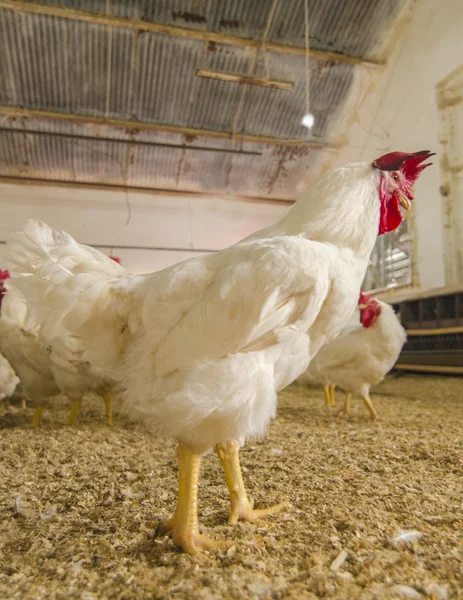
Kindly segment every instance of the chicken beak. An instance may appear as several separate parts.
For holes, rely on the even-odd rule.
[[[399,202],[400,206],[408,213],[410,211],[411,207],[411,203],[405,195],[401,194],[400,193]]]
[[[365,304],[359,304],[358,307],[360,311],[361,309],[361,311],[366,309],[367,307],[367,305]]]

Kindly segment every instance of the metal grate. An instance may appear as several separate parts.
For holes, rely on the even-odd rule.
[[[412,250],[411,237],[408,228],[408,224],[405,219],[400,227],[395,231],[378,237],[376,244],[371,256],[371,264],[368,269],[362,288],[369,291],[373,290],[377,291],[412,284]]]
[[[417,353],[440,352],[446,352],[463,351],[463,333],[455,333],[457,334],[439,335],[424,335],[409,337],[404,345],[402,353],[405,354],[409,352]]]

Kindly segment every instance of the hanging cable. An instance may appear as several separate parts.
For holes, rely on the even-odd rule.
[[[304,0],[304,11],[305,33],[305,106],[305,114],[302,120],[302,124],[310,130],[314,123],[314,116],[310,112],[310,63],[309,40],[309,19],[308,0]]]
[[[306,67],[305,71],[306,81],[306,114],[310,113],[309,112],[310,104],[310,71],[309,48],[309,29],[308,6],[308,0],[304,0],[305,24],[305,63]]]

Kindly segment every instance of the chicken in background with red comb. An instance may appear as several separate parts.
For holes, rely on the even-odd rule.
[[[261,438],[276,411],[277,393],[304,372],[321,347],[339,335],[354,311],[377,234],[395,229],[403,217],[399,208],[401,196],[408,194],[409,179],[405,178],[406,162],[424,154],[403,155],[395,161],[397,177],[382,167],[391,163],[381,156],[374,164],[363,162],[336,169],[315,182],[277,223],[217,253],[196,257],[153,274],[132,275],[95,249],[78,244],[71,236],[32,221],[8,243],[9,263],[14,267],[13,282],[28,298],[35,299],[32,308],[45,345],[54,339],[76,339],[76,360],[86,361],[92,370],[98,369],[121,389],[124,413],[155,433],[178,440],[179,490],[176,512],[167,525],[175,542],[190,554],[219,545],[199,532],[197,509],[199,469],[202,455],[214,447],[223,465],[231,501],[230,524],[242,519],[252,522],[282,507],[256,510],[247,496],[239,464],[239,449],[246,439]]]
[[[360,296],[358,305],[347,325],[338,337],[323,347],[312,361],[306,372],[298,379],[299,383],[323,384],[327,405],[333,406],[335,402],[335,389],[337,385],[347,392],[343,412],[349,414],[352,393],[360,395],[364,401],[373,419],[377,420],[378,416],[369,396],[370,387],[379,383],[394,365],[406,340],[406,334],[391,306],[362,292]]]

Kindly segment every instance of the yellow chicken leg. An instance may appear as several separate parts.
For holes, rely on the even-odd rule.
[[[35,410],[32,424],[35,429],[41,425],[42,417],[44,411],[44,407],[42,406],[38,406]]]
[[[177,447],[177,454],[179,469],[179,480],[177,506],[174,516],[164,524],[164,528],[171,531],[174,542],[189,554],[196,554],[202,550],[206,550],[227,547],[229,543],[215,541],[199,533],[199,528],[197,511],[198,507],[198,485],[201,457],[179,443]]]
[[[79,413],[81,407],[82,399],[77,399],[72,401],[72,406],[70,415],[68,421],[68,425],[73,425],[76,423]]]
[[[231,440],[227,442],[218,444],[216,450],[224,470],[228,489],[230,494],[231,508],[228,524],[236,524],[241,519],[253,523],[258,522],[261,518],[278,512],[289,505],[286,503],[281,503],[269,508],[257,510],[253,510],[253,501],[248,499],[243,481],[239,459],[239,445],[237,441]]]
[[[108,426],[113,424],[112,415],[112,393],[113,392],[109,391],[102,397],[104,398],[106,414],[107,422]]]
[[[352,394],[351,392],[346,391],[345,401],[343,410],[344,414],[348,415],[350,411],[350,405]]]
[[[331,406],[335,406],[336,403],[335,400],[336,393],[335,388],[335,384],[330,384],[329,388],[330,398],[330,404]]]
[[[324,386],[325,401],[327,406],[334,406],[335,404],[335,386],[334,384],[331,384]]]
[[[368,409],[373,420],[373,421],[377,421],[378,419],[378,415],[373,405],[369,396],[369,393],[362,397],[362,398]]]
[[[325,385],[327,386],[324,386],[325,402],[327,406],[330,406],[331,402],[330,390],[330,386],[329,385]]]

